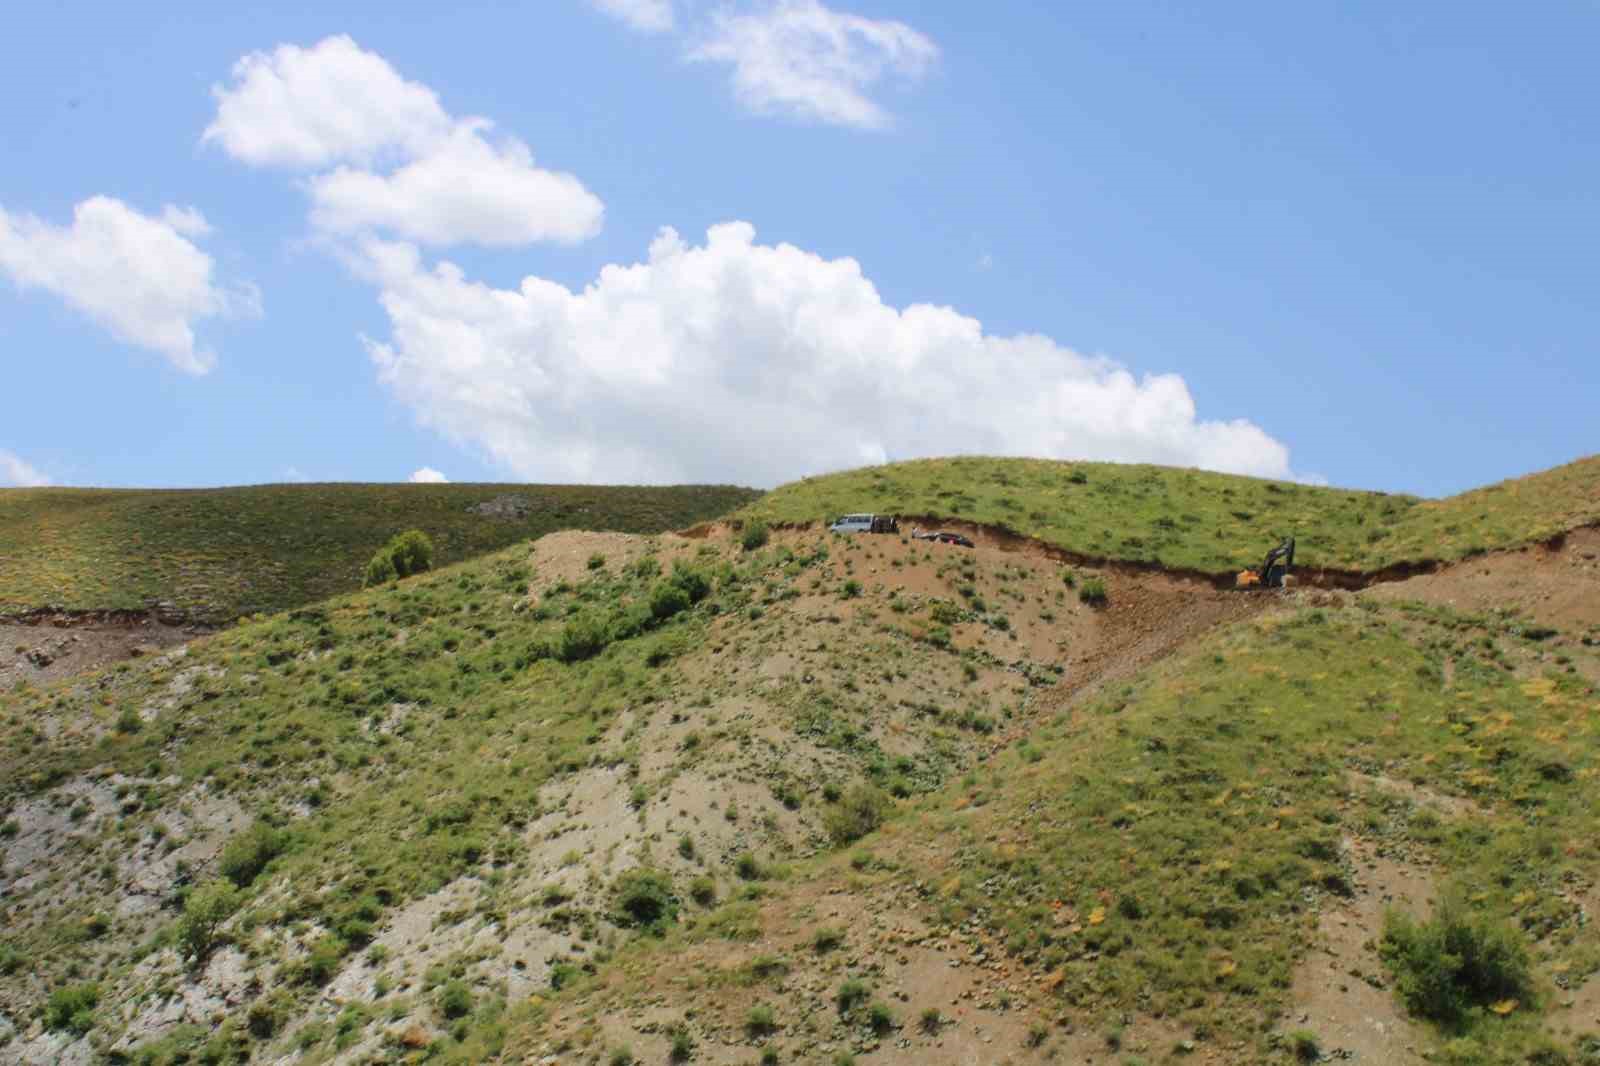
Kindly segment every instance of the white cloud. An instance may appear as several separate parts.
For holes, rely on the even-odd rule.
[[[835,11],[816,0],[776,0],[757,12],[744,14],[722,9],[712,14],[710,34],[689,53],[692,60],[730,63],[735,97],[748,109],[759,114],[786,114],[810,120],[870,129],[889,126],[889,114],[867,92],[888,75],[914,81],[937,61],[939,49],[931,39],[906,24]]]
[[[199,211],[167,206],[160,218],[144,215],[116,199],[99,195],[77,204],[71,225],[59,227],[27,214],[11,214],[0,208],[0,270],[22,288],[49,291],[124,341],[160,352],[183,371],[203,375],[214,365],[214,354],[198,345],[194,325],[203,318],[236,313],[259,314],[259,294],[250,286],[230,292],[214,283],[212,258],[186,238],[203,236],[210,229]]]
[[[645,32],[664,32],[674,28],[675,16],[671,0],[589,0],[595,8],[620,20],[633,29]]]
[[[414,471],[408,478],[408,483],[419,484],[442,484],[449,483],[449,478],[439,471],[430,467],[425,466]]]
[[[533,276],[508,291],[473,282],[449,262],[427,269],[414,246],[372,241],[364,245],[365,267],[391,320],[390,338],[367,343],[381,380],[428,425],[530,480],[641,482],[715,481],[770,485],[806,474],[892,458],[973,453],[1147,461],[1277,477],[1290,475],[1287,448],[1250,422],[1200,421],[1185,381],[1175,374],[1136,376],[1110,359],[1084,356],[1039,335],[991,336],[975,319],[931,305],[887,306],[853,259],[827,260],[789,245],[759,246],[748,223],[713,226],[704,245],[690,247],[671,230],[661,231],[644,263],[608,266],[581,293]]]
[[[211,88],[218,105],[217,115],[202,139],[219,143],[228,154],[246,163],[310,169],[342,161],[370,161],[390,151],[417,153],[449,133],[452,123],[430,88],[402,78],[381,56],[361,49],[350,37],[332,36],[307,49],[285,43],[270,53],[256,52],[242,58],[233,66],[233,86]]]
[[[312,200],[312,224],[337,235],[372,231],[429,244],[517,245],[544,240],[578,242],[600,231],[604,204],[573,175],[539,168],[525,143],[511,136],[492,138],[493,123],[483,118],[449,116],[429,87],[405,80],[382,56],[364,50],[348,37],[338,36],[306,48],[289,45],[247,56],[235,65],[233,86],[213,88],[219,112],[203,136],[246,164],[286,166],[311,173],[304,184]]]
[[[38,487],[50,485],[52,481],[49,477],[8,450],[0,449],[0,485],[16,487]]]
[[[536,168],[527,147],[513,138],[491,146],[479,124],[461,123],[451,137],[428,154],[386,176],[345,167],[311,179],[312,219],[320,228],[341,232],[382,229],[406,238],[432,244],[471,242],[487,245],[518,245],[546,239],[574,244],[599,232],[604,206],[575,176]]]

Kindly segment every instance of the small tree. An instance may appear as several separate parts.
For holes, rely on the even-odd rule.
[[[1469,1010],[1503,1001],[1529,998],[1532,989],[1527,947],[1516,928],[1473,913],[1468,904],[1453,893],[1442,898],[1431,920],[1419,923],[1400,911],[1390,911],[1386,916],[1378,952],[1395,975],[1397,995],[1411,1012],[1447,1025],[1459,1023]]]
[[[364,577],[364,586],[369,587],[423,572],[431,569],[434,551],[432,541],[424,531],[412,529],[396,535],[368,561]]]
[[[401,577],[411,576],[431,569],[434,551],[434,547],[431,540],[426,533],[417,529],[411,529],[400,534],[390,541],[389,547],[397,574]]]
[[[221,926],[240,908],[241,894],[235,885],[225,880],[216,880],[191,892],[185,901],[183,914],[178,923],[178,940],[182,954],[197,967],[203,966],[220,940]]]

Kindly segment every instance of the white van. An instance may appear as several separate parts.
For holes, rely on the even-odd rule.
[[[841,517],[831,524],[829,528],[832,533],[846,534],[872,532],[875,515],[871,514],[848,514]]]

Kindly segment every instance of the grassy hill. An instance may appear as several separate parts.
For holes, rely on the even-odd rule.
[[[824,521],[843,513],[869,511],[999,525],[1086,557],[1152,562],[1220,575],[1255,563],[1286,534],[1297,536],[1300,565],[1373,572],[1399,563],[1457,559],[1483,551],[1540,540],[1579,526],[1600,522],[1600,457],[1588,457],[1565,466],[1441,500],[1328,488],[1160,466],[971,457],[907,462],[806,479],[780,488],[748,505],[746,516],[787,523]]]
[[[1504,609],[1471,615],[1392,595],[1234,593],[1158,574],[1066,567],[1038,554],[780,529],[765,540],[747,528],[695,538],[561,532],[410,579],[242,624],[174,650],[45,688],[22,683],[0,695],[0,1048],[18,1061],[241,1062],[917,1063],[1000,1062],[1290,1063],[1348,1051],[1365,1061],[1581,1065],[1599,1055],[1600,849],[1594,839],[1600,720],[1600,536],[1578,533],[1549,580],[1595,588],[1554,622]],[[1587,470],[1450,507],[1524,530],[1532,515],[1586,516]],[[987,480],[946,481],[961,498],[984,500]],[[1023,512],[1056,506],[1021,493]],[[1467,980],[1451,969],[1475,950]]]
[[[143,609],[160,602],[195,620],[214,623],[309,603],[358,588],[364,563],[392,534],[413,526],[427,531],[436,543],[437,565],[449,564],[558,529],[585,528],[648,532],[680,528],[721,514],[754,498],[753,491],[725,486],[621,487],[466,484],[323,484],[191,490],[0,489],[0,614],[47,606],[86,610]],[[521,513],[482,515],[468,509],[503,496],[519,496],[526,504]]]

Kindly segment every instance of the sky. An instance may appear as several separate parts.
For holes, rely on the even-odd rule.
[[[548,0],[451,3],[95,4],[64,0],[19,7],[0,51],[0,485],[191,486],[300,481],[779,482],[869,463],[962,452],[1151,462],[1435,496],[1599,452],[1600,115],[1592,59],[1600,8],[1592,4],[1073,4],[810,0]]]

